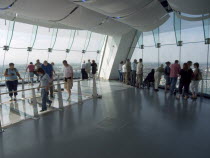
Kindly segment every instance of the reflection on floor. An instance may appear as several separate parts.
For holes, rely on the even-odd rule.
[[[142,90],[133,88],[114,81],[110,82],[105,81],[101,81],[97,83],[98,89],[103,96],[102,99],[90,99],[86,101],[81,105],[76,104],[68,107],[63,111],[55,111],[42,116],[39,120],[28,120],[16,125],[11,126],[2,134],[0,134],[0,158],[7,158],[13,157],[20,158],[24,157],[37,158],[55,158],[59,157],[64,158],[80,158],[84,157],[91,158],[164,158],[210,158],[210,128],[209,124],[210,120],[210,100],[206,99],[199,99],[195,101],[189,100],[177,100],[172,96],[165,94],[161,89],[158,93],[151,90]],[[87,82],[81,83],[85,88],[89,84],[91,88],[91,83]],[[89,94],[90,89],[82,89]]]

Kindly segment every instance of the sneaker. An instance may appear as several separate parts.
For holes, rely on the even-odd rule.
[[[40,110],[40,112],[48,111],[46,110],[48,109],[44,109]]]
[[[12,100],[16,101],[17,100],[16,97]]]
[[[12,96],[11,99],[8,101],[13,101],[13,100]]]

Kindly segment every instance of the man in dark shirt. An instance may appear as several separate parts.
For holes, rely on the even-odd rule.
[[[52,81],[50,83],[50,97],[53,98],[53,70],[54,72],[52,65],[50,64],[45,60],[41,67],[45,72],[46,73],[48,74]]]
[[[97,63],[96,65],[95,60],[92,60],[92,65],[91,63],[92,69],[92,74],[94,78],[97,71]]]

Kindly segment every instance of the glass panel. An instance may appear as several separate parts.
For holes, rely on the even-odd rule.
[[[160,50],[160,64],[164,64],[165,66],[165,62],[170,61],[172,63],[174,63],[175,60],[179,60],[179,48],[176,44],[174,45],[166,45],[161,47]]]
[[[205,39],[208,38],[210,38],[210,19],[205,19],[207,20],[203,20],[203,25],[204,35]]]
[[[88,31],[78,31],[77,29],[74,42],[72,48],[73,51],[77,51],[82,52],[83,49],[85,49],[85,45],[88,34]]]
[[[181,37],[181,19],[176,16],[174,12],[174,17],[173,15],[174,19],[174,28],[176,40],[177,45],[179,40],[180,42],[182,40]]]
[[[9,21],[5,21],[4,19],[0,19],[0,47],[4,47],[2,46],[6,45],[7,34],[9,25]]]
[[[16,68],[18,68],[18,69],[22,75],[23,74],[25,73],[25,65],[27,61],[27,58],[28,54],[27,49],[14,49],[10,48],[9,51],[6,52],[5,59],[5,65],[4,69],[8,67],[9,63],[12,63],[10,62],[14,63]]]
[[[144,71],[144,75],[147,75],[151,70],[152,69],[156,69],[158,66],[158,49],[154,47],[145,47],[144,51],[143,52],[143,57]]]
[[[33,26],[33,25],[24,24],[22,23],[16,22],[15,25],[13,36],[13,38],[10,46],[16,48],[26,48],[30,46],[30,42],[32,34]]]
[[[103,35],[96,33],[92,33],[89,45],[87,51],[95,51],[100,50],[100,52],[102,48],[104,43],[105,37],[105,35]]]
[[[71,30],[59,29],[58,32],[57,39],[55,44],[54,49],[62,50],[66,50],[67,49],[70,36]]]
[[[195,22],[182,20],[182,26],[185,27],[183,26],[187,27],[188,26],[188,28],[183,30],[182,29],[182,34],[181,36],[183,43],[194,42],[200,41],[204,41],[203,27],[202,22],[203,21],[199,21]],[[194,28],[189,27],[189,26],[193,26],[193,24],[195,24],[196,22],[196,27],[192,27]]]
[[[156,45],[160,42],[159,35],[159,28],[157,28],[151,32],[153,32],[153,34],[154,42],[156,47],[158,46]]]
[[[34,48],[41,49],[48,49],[50,47],[51,37],[53,29],[51,29],[43,27],[39,27],[38,30],[35,45],[34,43]]]
[[[143,38],[144,42],[144,45],[147,46],[154,46],[155,45],[154,42],[152,31],[148,32],[144,32],[143,35],[144,40]]]

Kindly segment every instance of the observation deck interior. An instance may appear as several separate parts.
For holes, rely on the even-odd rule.
[[[115,81],[97,81],[99,93],[103,95],[102,99],[88,99],[82,104],[75,104],[70,106],[66,106],[63,111],[57,110],[43,115],[37,120],[30,119],[14,125],[6,129],[4,133],[0,135],[0,158],[18,157],[42,158],[51,157],[51,158],[60,157],[64,158],[71,157],[77,158],[84,157],[101,158],[114,157],[129,158],[127,157],[137,158],[141,157],[148,158],[161,158],[165,157],[176,158],[185,158],[187,157],[196,158],[200,157],[205,158],[209,158],[210,154],[209,147],[210,138],[209,137],[210,129],[209,125],[210,119],[209,115],[210,111],[209,100],[204,98],[200,98],[196,101],[190,100],[178,100],[161,90],[157,93],[150,89],[137,89],[120,83]],[[21,111],[20,107],[26,105],[19,101],[18,109],[15,110],[16,114],[10,115],[14,120],[14,116],[21,117],[17,111]],[[85,81],[81,83],[84,86],[90,85],[90,82]],[[89,93],[90,88],[85,91]]]

